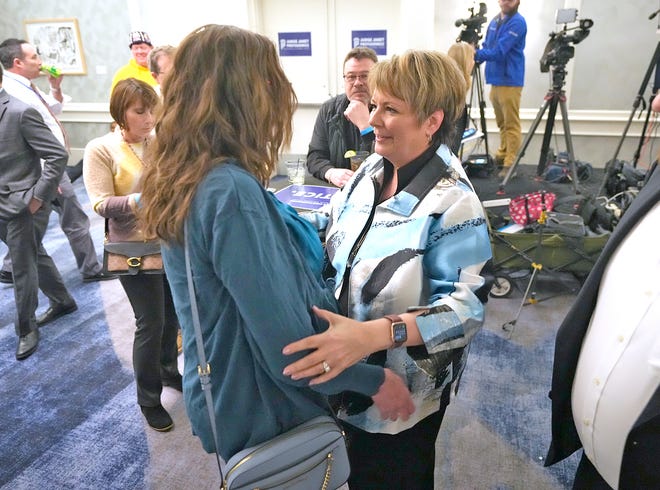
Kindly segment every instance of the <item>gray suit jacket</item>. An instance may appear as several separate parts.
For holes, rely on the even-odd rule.
[[[10,95],[0,87],[0,219],[9,220],[24,211],[33,197],[47,203],[52,200],[68,160],[68,153],[46,125],[37,110]],[[43,160],[43,170],[40,161]]]

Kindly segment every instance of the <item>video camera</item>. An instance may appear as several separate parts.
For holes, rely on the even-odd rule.
[[[566,27],[568,23],[572,23],[577,21],[577,9],[558,9],[556,16],[556,24],[564,23],[564,28],[560,31],[550,33],[550,38],[545,47],[544,52],[540,60],[540,71],[544,73],[548,72],[551,66],[557,67],[564,66],[574,55],[574,46],[586,38],[589,34],[589,30],[594,24],[593,20],[589,19],[582,19],[578,21],[580,25],[570,28]],[[570,34],[569,35],[569,31],[574,31]]]
[[[463,26],[459,36],[456,41],[459,42],[464,41],[477,47],[478,43],[481,38],[481,29],[486,20],[487,7],[485,3],[481,2],[479,5],[479,11],[475,14],[475,6],[467,10],[470,12],[470,17],[466,19],[457,19],[454,26],[459,27]]]

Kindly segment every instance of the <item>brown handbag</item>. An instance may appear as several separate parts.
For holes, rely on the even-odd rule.
[[[159,274],[164,273],[160,244],[159,240],[139,241],[109,242],[107,239],[108,224],[106,219],[106,240],[104,244],[103,269],[105,273],[115,275]]]

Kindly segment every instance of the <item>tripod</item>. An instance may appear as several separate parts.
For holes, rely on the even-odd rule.
[[[476,90],[480,115],[480,126],[485,146],[485,152],[488,158],[490,158],[485,113],[485,108],[486,104],[483,93],[483,82],[480,64],[476,63],[475,64],[472,71],[472,81],[468,111],[468,117],[471,118],[471,110],[473,105],[474,95]]]
[[[541,176],[544,172],[558,104],[561,111],[562,121],[568,156],[568,161],[575,193],[580,194],[577,186],[578,180],[575,164],[574,153],[567,112],[565,92],[563,88],[566,72],[564,63],[553,68],[553,85],[544,98],[544,102],[523,142],[514,162],[509,169],[499,188],[498,194],[504,194],[504,188],[510,179],[523,156],[545,112],[549,109],[537,171],[537,177]]]
[[[647,107],[646,114],[638,145],[633,157],[632,166],[636,167],[640,155],[650,116],[651,110],[651,103],[656,93],[660,87],[660,71],[657,66],[660,62],[660,42],[658,42],[654,54],[648,67],[641,85],[633,104],[633,107],[612,159],[608,161],[605,167],[604,178],[597,195],[602,195],[611,171],[611,166],[616,164],[615,163],[632,121],[633,117],[644,97],[644,93],[649,82],[654,69],[655,69],[655,79],[650,99]]]

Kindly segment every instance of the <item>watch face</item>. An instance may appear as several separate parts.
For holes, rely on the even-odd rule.
[[[407,339],[407,328],[405,322],[398,322],[392,324],[392,339],[395,344],[399,344],[404,343]]]

